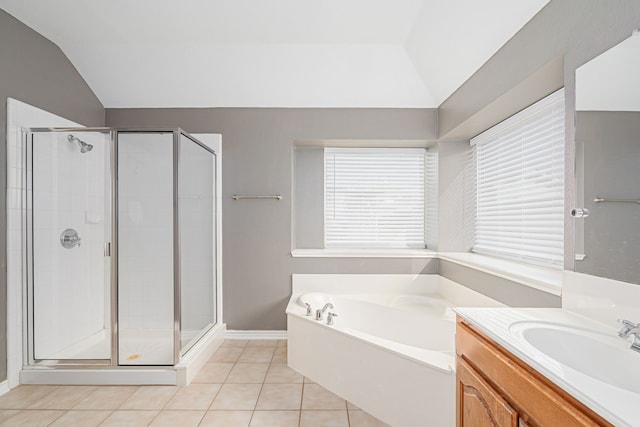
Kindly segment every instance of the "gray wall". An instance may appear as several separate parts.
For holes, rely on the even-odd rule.
[[[437,273],[437,261],[427,259],[291,258],[292,208],[292,148],[295,140],[349,139],[434,140],[437,135],[435,110],[421,109],[309,109],[207,108],[201,109],[107,109],[106,118],[107,126],[179,126],[190,132],[212,132],[222,134],[223,147],[222,154],[223,180],[222,184],[224,316],[229,328],[240,330],[281,330],[286,328],[285,308],[291,292],[291,273]],[[232,201],[232,194],[277,194],[284,195],[283,201],[265,200]]]
[[[293,229],[294,237],[293,247],[297,249],[316,249],[324,247],[324,147],[295,147],[294,151],[293,180],[294,187],[293,213],[295,224]]]
[[[557,296],[523,285],[471,268],[447,261],[439,260],[439,274],[447,278],[505,304],[514,307],[561,307],[561,298]]]
[[[564,199],[567,210],[574,206],[575,194],[574,165],[574,127],[575,69],[630,36],[633,30],[640,26],[640,2],[636,0],[552,0],[542,10],[469,79],[439,107],[439,131],[442,138],[468,139],[564,85],[566,89],[566,157],[565,162],[567,191]],[[567,214],[565,222],[565,268],[574,269],[574,222]]]
[[[11,97],[89,126],[104,126],[104,108],[92,91],[71,63],[58,47],[5,12],[0,9],[0,129],[0,144],[3,148],[0,152],[0,163],[4,171],[0,175],[0,266],[0,379],[6,378],[6,290],[7,286],[6,243],[6,138],[7,97]]]
[[[594,197],[614,198],[638,200],[640,195],[640,112],[602,112],[590,111],[577,113],[576,143],[582,144],[584,156],[584,206],[590,210],[590,216],[584,220],[584,251],[586,258],[582,261],[576,261],[576,271],[633,283],[640,284],[640,206],[633,204],[609,203],[593,203]]]

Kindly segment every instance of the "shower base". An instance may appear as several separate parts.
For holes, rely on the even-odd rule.
[[[166,334],[151,334],[147,333],[143,336],[134,333],[121,335],[121,355],[139,355],[135,359],[136,364],[115,366],[101,366],[97,365],[87,366],[78,365],[68,366],[61,365],[55,366],[36,365],[26,366],[20,371],[20,384],[88,385],[188,385],[199,371],[223,342],[226,329],[225,323],[213,327],[187,352],[178,365],[172,366],[154,366],[160,359],[165,363],[173,358],[172,350],[161,352],[161,348],[168,348]],[[93,354],[101,346],[108,346],[108,339],[101,339],[99,332],[82,343],[85,347],[78,343],[72,347],[79,354]],[[68,357],[71,347],[63,352]],[[104,330],[104,337],[109,337],[108,333]]]

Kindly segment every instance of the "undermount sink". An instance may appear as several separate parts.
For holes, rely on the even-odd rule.
[[[625,340],[614,335],[610,335],[590,330],[548,322],[521,321],[511,325],[510,332],[515,336],[523,340],[535,349],[559,364],[610,385],[636,393],[640,393],[640,354],[628,348],[628,344]]]

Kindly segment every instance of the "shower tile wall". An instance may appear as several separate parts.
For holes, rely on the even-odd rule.
[[[77,135],[95,147],[89,153],[81,153],[77,144],[68,142],[66,133],[34,133],[33,167],[34,276],[34,318],[35,358],[72,358],[73,354],[85,351],[84,347],[104,338],[104,330],[109,328],[108,294],[104,294],[109,282],[109,265],[103,254],[103,244],[109,237],[109,224],[110,220],[108,198],[109,172],[107,135],[96,133]],[[76,230],[81,238],[81,245],[70,249],[64,248],[60,242],[60,235],[67,227]],[[87,358],[109,358],[108,347],[101,346],[88,350]],[[67,351],[75,345],[73,352]]]

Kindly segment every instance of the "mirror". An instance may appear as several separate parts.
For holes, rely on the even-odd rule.
[[[589,209],[588,217],[576,218],[576,271],[592,275],[633,283],[640,284],[640,34],[636,31],[631,37],[580,67],[576,71],[576,157],[577,207]]]

